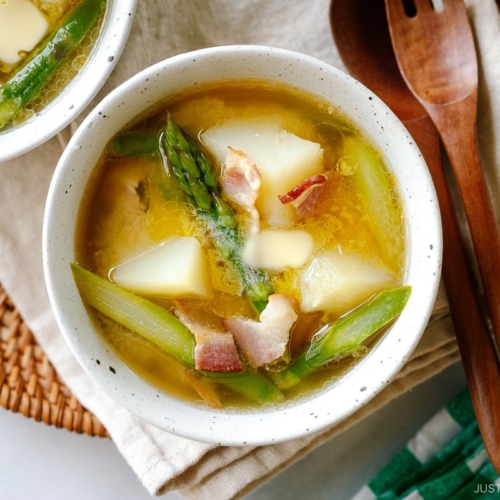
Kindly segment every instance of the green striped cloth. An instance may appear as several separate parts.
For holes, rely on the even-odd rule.
[[[500,480],[487,455],[478,428],[468,391],[465,390],[453,399],[446,407],[439,411],[373,479],[354,496],[352,500],[453,500],[488,499],[500,500]]]

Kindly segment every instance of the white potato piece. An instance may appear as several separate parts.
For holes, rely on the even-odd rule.
[[[214,156],[223,164],[227,154],[228,147],[241,151],[256,164],[262,177],[262,181],[259,197],[256,204],[262,218],[272,226],[280,228],[290,227],[295,221],[295,212],[293,206],[281,204],[277,196],[288,192],[303,180],[316,174],[323,172],[323,150],[319,144],[301,138],[282,129],[278,120],[271,117],[232,120],[206,130],[200,137],[210,153]]]
[[[279,271],[288,267],[297,268],[303,266],[311,256],[314,246],[313,238],[310,234],[302,230],[263,230],[248,238],[243,249],[243,260],[247,266],[254,268]]]
[[[321,310],[339,314],[349,310],[359,305],[373,295],[383,290],[395,287],[397,284],[387,272],[366,262],[356,255],[345,255],[333,248],[319,253],[304,271],[301,277],[301,288],[302,300],[301,307],[304,312],[309,312]]]
[[[193,237],[183,236],[170,239],[116,266],[110,273],[110,279],[123,288],[139,293],[167,297],[198,296],[207,298],[210,294],[210,290],[207,272],[201,246],[197,239]]]

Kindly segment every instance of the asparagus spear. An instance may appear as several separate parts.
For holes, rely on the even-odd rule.
[[[366,340],[397,318],[405,307],[411,293],[411,286],[404,286],[382,291],[371,300],[355,310],[351,313],[324,327],[314,336],[308,349],[288,368],[283,371],[273,375],[272,379],[281,390],[287,389],[297,384],[300,380],[333,360],[355,352],[361,347]]]
[[[105,279],[72,262],[71,267],[73,275],[82,298],[87,305],[95,309],[111,319],[137,333],[165,352],[171,355],[190,368],[195,367],[194,352],[195,342],[194,337],[191,333],[175,316],[159,306],[146,299],[127,291]],[[212,373],[202,372],[202,374],[216,382],[244,395],[252,400],[260,403],[280,401],[283,397],[280,391],[275,387],[273,383],[253,369],[246,367],[244,371],[233,374],[225,373]]]
[[[64,18],[60,26],[51,33],[29,61],[13,76],[0,87],[0,129],[10,120],[31,100],[38,95],[46,83],[64,61],[66,56],[73,48],[77,46],[98,20],[105,5],[104,0],[83,0]]]
[[[154,129],[145,129],[144,130],[140,130],[122,133],[114,138],[109,145],[110,152],[115,156],[119,156],[132,157],[155,153],[158,151],[158,135]]]
[[[189,195],[191,201],[201,215],[206,216],[209,228],[219,251],[223,257],[234,265],[243,286],[245,294],[254,305],[259,313],[266,307],[268,296],[273,293],[273,287],[267,274],[262,271],[249,268],[244,263],[241,256],[241,251],[243,244],[243,239],[236,226],[236,221],[231,208],[220,196],[216,169],[209,157],[204,153],[194,140],[188,137],[172,119],[168,114],[166,126],[161,138],[163,149],[167,157],[172,175],[179,187]]]
[[[401,229],[403,218],[397,199],[397,193],[393,177],[387,173],[381,158],[373,149],[362,143],[351,134],[344,134],[344,156],[350,159],[357,167],[352,177],[353,181],[366,201],[367,213],[375,229],[374,234],[378,235],[378,244],[383,251],[382,254],[387,256],[385,264],[389,267],[400,260],[404,252],[404,239]]]

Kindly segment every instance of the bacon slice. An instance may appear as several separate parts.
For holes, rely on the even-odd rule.
[[[195,338],[196,344],[194,353],[195,357],[195,366],[196,370],[216,372],[235,372],[242,371],[244,367],[240,360],[232,333],[221,331],[211,326],[198,323],[190,319],[187,315],[181,303],[176,302],[176,313],[180,320],[193,334]]]
[[[260,217],[258,212],[255,207],[255,203],[259,194],[261,183],[261,175],[256,165],[242,152],[229,147],[223,169],[221,179],[222,188],[227,198],[236,203],[245,211],[250,215],[250,231],[255,234],[260,228]]]
[[[199,370],[215,372],[235,372],[242,371],[244,368],[238,355],[232,333],[223,332],[207,329],[194,334],[196,342],[195,353],[195,368]]]
[[[301,217],[308,215],[313,209],[320,195],[323,191],[326,185],[328,178],[327,174],[317,174],[302,181],[295,187],[287,193],[283,195],[278,195],[278,197],[283,204],[292,204],[296,210],[297,214]]]
[[[223,320],[223,324],[234,336],[237,345],[246,355],[250,364],[255,368],[271,362],[283,356],[290,337],[290,331],[297,319],[298,302],[292,297],[280,294],[274,294],[269,297],[269,302],[265,310],[261,313],[259,322],[243,318],[232,318]]]

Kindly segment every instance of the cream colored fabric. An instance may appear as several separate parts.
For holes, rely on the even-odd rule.
[[[168,434],[140,421],[118,406],[93,383],[78,365],[59,333],[49,305],[44,283],[41,258],[41,232],[45,198],[53,171],[64,146],[77,124],[73,124],[56,138],[18,159],[0,165],[0,279],[60,374],[82,403],[99,417],[108,429],[116,445],[149,492],[154,495],[174,489],[187,499],[227,499],[242,496],[334,435],[370,414],[395,397],[430,377],[458,359],[458,354],[444,296],[438,298],[433,318],[413,356],[394,381],[372,401],[345,422],[320,434],[272,446],[253,448],[229,448],[195,442]],[[144,67],[175,54],[214,45],[237,44],[273,45],[309,54],[341,68],[341,63],[331,38],[328,17],[329,0],[188,0],[140,0],[134,26],[127,47],[112,76],[96,100]],[[500,20],[494,0],[468,0],[467,4],[476,29],[481,56],[481,84],[479,124],[482,153],[493,192],[500,196],[499,160],[500,146]]]

